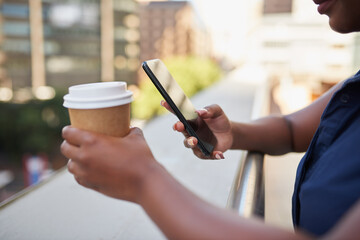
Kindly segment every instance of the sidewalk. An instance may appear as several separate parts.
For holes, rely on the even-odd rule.
[[[172,130],[172,126],[178,120],[173,114],[168,114],[154,120],[147,125],[144,130],[144,134],[157,160],[163,164],[171,174],[177,178],[180,182],[203,198],[221,207],[225,207],[227,201],[228,195],[241,155],[241,151],[228,151],[224,154],[225,160],[201,160],[194,156],[190,149],[186,149],[183,145],[183,135]],[[246,83],[239,81],[235,78],[230,77],[218,83],[195,96],[192,100],[196,110],[215,103],[220,105],[229,118],[235,121],[249,121],[251,116],[256,88],[256,85]]]
[[[79,186],[65,168],[52,178],[16,200],[0,208],[0,239],[19,239],[37,240],[46,239],[59,240],[70,239],[74,240],[81,239],[165,239],[157,227],[151,221],[139,206],[131,203],[106,197],[96,192]],[[208,161],[197,159],[190,150],[184,147],[182,135],[173,131],[171,126],[177,121],[173,115],[167,114],[152,121],[144,127],[144,134],[155,156],[165,167],[176,178],[193,192],[211,203],[221,207],[225,207],[231,184],[240,159],[241,151],[229,151],[225,153],[225,160],[215,161]],[[224,110],[230,119],[237,121],[248,121],[251,117],[256,85],[240,81],[233,77],[229,77],[201,92],[192,99],[196,108],[200,108],[213,103],[219,104]]]

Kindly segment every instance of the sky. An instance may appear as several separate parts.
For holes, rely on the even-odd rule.
[[[249,7],[261,0],[223,0],[219,1],[201,0],[190,0],[194,6],[198,14],[212,34],[214,43],[215,52],[224,54],[226,56],[236,61],[243,53],[246,39],[246,35],[249,29],[249,13],[250,15]]]

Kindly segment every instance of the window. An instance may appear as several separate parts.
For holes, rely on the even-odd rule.
[[[31,54],[30,53],[31,51],[31,45],[29,40],[25,40],[14,39],[10,40],[5,40],[2,44],[2,50],[6,52]]]
[[[18,36],[29,36],[30,32],[30,27],[28,23],[23,22],[14,22],[6,21],[8,22],[4,22],[2,32],[3,30],[3,34],[7,35]]]
[[[29,10],[28,5],[20,4],[12,4],[4,3],[1,10],[3,16],[8,17],[27,18],[29,17]]]

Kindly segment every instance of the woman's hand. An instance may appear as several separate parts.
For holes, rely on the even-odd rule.
[[[174,124],[173,129],[184,134],[185,138],[184,143],[185,147],[191,148],[196,156],[202,159],[224,159],[223,152],[231,148],[233,141],[232,128],[229,120],[219,105],[212,105],[196,111],[199,117],[206,123],[217,139],[217,143],[211,156],[205,156],[197,146],[198,142],[196,138],[189,135],[185,130],[185,126],[179,121]],[[168,110],[172,112],[171,108],[165,101],[161,101],[161,105]]]
[[[68,171],[73,174],[77,182],[82,186],[93,189],[111,197],[130,201],[134,202],[138,202],[140,195],[142,186],[147,176],[157,164],[144,138],[141,130],[137,128],[132,128],[127,136],[122,138],[118,138],[81,130],[68,126],[63,129],[62,135],[64,140],[61,146],[61,151],[63,155],[70,159],[68,163]]]

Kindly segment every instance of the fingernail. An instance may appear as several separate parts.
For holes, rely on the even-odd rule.
[[[217,153],[215,156],[216,159],[221,160],[219,159],[224,159],[224,157],[222,153]]]
[[[194,142],[192,138],[189,138],[187,141],[188,145],[190,146],[194,146]]]
[[[202,109],[200,109],[196,111],[199,115],[204,115],[202,114],[208,113],[208,110],[204,108]]]
[[[164,106],[165,101],[163,100],[161,100],[160,103],[161,106]]]
[[[64,130],[65,132],[68,127],[69,126],[67,126],[65,126],[64,128],[63,126],[62,133],[64,133]]]

